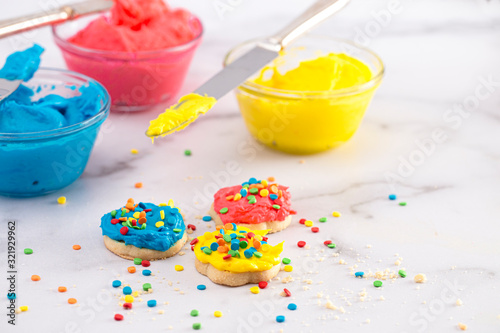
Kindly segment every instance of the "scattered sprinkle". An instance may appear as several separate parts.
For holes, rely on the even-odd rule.
[[[399,270],[398,273],[400,277],[405,278],[406,278],[407,274],[406,271],[402,270]]]
[[[139,151],[138,150],[133,148],[133,149],[130,150],[131,154],[135,154],[134,155],[139,153]]]
[[[206,285],[201,284],[197,286],[197,289],[200,290],[206,290]]]
[[[293,267],[290,265],[288,265],[284,267],[284,270],[287,272],[291,272],[293,271]]]
[[[24,312],[28,311],[28,306],[20,306],[19,310],[20,309],[23,313]]]
[[[255,287],[251,287],[250,290],[253,294],[257,294],[260,293],[260,290],[258,286],[253,286]]]
[[[319,228],[317,227],[312,227],[311,230],[314,234],[315,233],[319,232]]]
[[[135,299],[134,298],[132,295],[126,295],[124,299],[126,303],[133,303]]]
[[[150,276],[152,272],[151,271],[151,270],[146,269],[142,271],[142,274],[145,276]]]
[[[57,199],[58,204],[62,205],[66,203],[67,200],[65,196],[62,196]]]
[[[360,277],[361,279],[364,275],[364,272],[360,271],[356,272],[355,273],[355,277]]]
[[[40,279],[40,276],[36,275],[32,275],[31,278],[32,281],[40,281],[41,277]]]
[[[291,263],[291,259],[287,258],[283,258],[282,261],[283,264],[287,265]]]
[[[67,302],[70,304],[76,304],[77,302],[78,301],[74,298],[69,298]]]
[[[396,200],[397,198],[397,196],[395,194],[391,194],[388,196],[389,200]]]
[[[149,267],[151,265],[150,261],[146,260],[142,260],[141,263],[142,266],[145,267]]]
[[[128,295],[132,294],[132,288],[129,286],[125,286],[127,287],[124,287],[122,291],[124,295]]]
[[[292,293],[291,295],[291,292],[286,288],[285,287],[283,291],[286,297],[291,297]]]
[[[415,274],[414,281],[417,283],[424,283],[428,280],[427,279],[425,274],[417,274],[416,276]]]
[[[144,283],[143,286],[143,290],[146,291],[150,290],[152,287],[150,283]]]
[[[192,326],[194,330],[198,330],[201,329],[201,323],[194,323]]]
[[[375,280],[373,283],[374,287],[378,288],[382,286],[383,282],[382,284],[382,281],[378,280]]]
[[[77,244],[73,245],[72,249],[73,247],[73,250],[80,250],[81,248],[81,246]]]
[[[458,323],[458,328],[463,331],[467,330],[468,328],[468,326],[466,324],[462,323]]]
[[[192,151],[188,149],[187,148],[184,152],[184,155],[187,156],[191,156],[192,155]]]
[[[306,242],[304,241],[299,241],[297,244],[298,247],[303,248],[306,244]]]
[[[119,314],[115,314],[114,319],[117,321],[122,321],[124,319],[123,315]]]
[[[112,286],[115,288],[116,288],[120,287],[122,283],[121,282],[120,280],[115,280],[112,282]]]
[[[191,316],[195,317],[199,315],[199,311],[195,309],[193,309],[190,313]]]
[[[265,281],[260,281],[258,285],[260,289],[265,289],[267,287],[268,283]]]
[[[135,265],[141,265],[142,261],[142,259],[138,258],[134,258],[133,262],[134,262]]]
[[[287,305],[289,306],[287,307],[288,309],[293,311],[297,309],[297,305],[295,303],[291,303]]]
[[[150,307],[156,307],[157,303],[157,301],[155,300],[148,300],[147,302],[147,306]]]
[[[305,226],[308,227],[312,227],[314,225],[313,221],[309,220],[306,220],[304,223]]]
[[[175,265],[174,269],[177,271],[183,271],[184,269],[185,268],[181,265]]]
[[[405,202],[400,202],[399,205],[401,206],[405,206],[408,204]]]
[[[134,273],[136,272],[136,268],[133,266],[131,266],[127,268],[128,272],[130,273]]]
[[[280,315],[276,317],[276,321],[280,323],[284,322],[285,320],[285,316]]]
[[[208,222],[212,220],[212,217],[208,215],[207,216],[203,216],[202,220],[206,222]]]
[[[341,213],[337,211],[334,211],[332,214],[333,217],[340,217],[341,215]]]
[[[321,217],[319,220],[319,222],[327,222],[327,218],[325,217]]]
[[[24,254],[29,255],[33,253],[33,250],[30,248],[25,248],[24,250]]]
[[[220,318],[218,317],[222,317],[222,312],[220,311],[215,311],[214,314],[214,316]]]
[[[143,187],[143,183],[142,182],[138,182],[134,184],[135,188],[142,188]]]
[[[61,292],[62,293],[67,291],[67,288],[63,286],[59,286],[61,287],[58,287],[58,292]]]

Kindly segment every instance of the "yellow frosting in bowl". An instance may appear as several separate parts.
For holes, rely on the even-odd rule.
[[[235,273],[258,272],[269,270],[274,266],[280,264],[280,255],[283,250],[283,242],[274,246],[269,245],[263,240],[268,231],[266,230],[253,230],[233,224],[226,224],[225,227],[213,232],[205,232],[205,234],[196,238],[194,246],[194,251],[197,259],[203,263],[209,263],[217,269],[223,271],[227,271]],[[238,250],[231,250],[231,244],[238,242]],[[239,239],[241,242],[233,241],[234,238]]]

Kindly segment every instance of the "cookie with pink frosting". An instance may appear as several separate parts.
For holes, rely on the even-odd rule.
[[[291,195],[287,187],[267,180],[258,180],[254,178],[250,178],[249,180],[240,185],[222,188],[214,194],[214,203],[210,209],[209,214],[217,225],[224,225],[228,223],[233,223],[254,230],[269,230],[269,233],[277,232],[285,229],[290,225],[292,217],[296,212],[291,209]]]

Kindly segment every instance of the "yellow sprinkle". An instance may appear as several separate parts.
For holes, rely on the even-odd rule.
[[[133,215],[134,218],[137,219],[140,217],[140,213],[139,212],[135,212]]]
[[[305,226],[308,227],[312,227],[314,225],[313,221],[309,220],[306,220],[304,223]]]
[[[174,206],[174,201],[171,199],[169,199],[167,205],[173,208]]]
[[[269,195],[269,191],[266,189],[261,189],[259,193],[261,197],[267,197]]]
[[[341,213],[336,211],[335,210],[332,214],[333,217],[340,217],[341,215]]]
[[[162,209],[160,212],[160,215],[162,220],[165,219],[165,213]]]
[[[260,288],[257,286],[253,286],[255,287],[251,287],[250,290],[253,294],[257,294],[260,293]]]
[[[210,239],[213,237],[212,233],[208,231],[204,233],[204,235],[205,239],[209,240]]]
[[[134,301],[134,297],[131,295],[126,295],[124,299],[126,303],[133,303]]]
[[[263,239],[261,235],[255,235],[254,238],[255,239],[259,241],[263,241],[261,240]]]
[[[242,196],[240,195],[242,194],[239,193],[235,194],[233,200],[236,201],[240,200]]]
[[[266,180],[262,180],[261,183],[264,187],[267,187],[268,185],[268,181]]]
[[[160,228],[160,227],[164,226],[164,222],[163,221],[159,221],[155,223],[156,228]]]
[[[222,317],[222,312],[220,311],[215,311],[214,314],[215,317]]]
[[[138,297],[139,296],[139,292],[137,291],[135,291],[132,293],[133,297]]]
[[[287,272],[291,272],[293,271],[293,267],[289,265],[288,265],[284,267],[284,270]]]
[[[62,205],[66,203],[66,197],[62,196],[57,199],[58,204],[61,204]]]
[[[129,151],[133,154],[137,154],[140,152],[136,149],[132,149]]]
[[[23,312],[29,311],[28,310],[28,306],[20,306],[20,310]]]
[[[262,244],[260,248],[260,252],[268,252],[270,249],[270,245],[266,244]]]
[[[165,203],[161,203],[157,206],[162,207],[164,207],[168,205]]]
[[[181,265],[175,265],[175,267],[174,267],[176,271],[183,271],[184,269],[185,268]]]

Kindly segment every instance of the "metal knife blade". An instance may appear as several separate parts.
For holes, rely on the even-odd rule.
[[[105,11],[110,9],[113,5],[113,1],[109,0],[89,0],[91,1],[86,1],[72,4],[68,5],[73,9],[74,15],[73,13],[73,18],[84,15]]]
[[[194,93],[201,95],[207,95],[219,99],[247,80],[250,77],[274,59],[279,56],[279,50],[265,47],[258,45],[228,65],[196,90]]]
[[[22,80],[9,80],[1,78],[0,79],[0,102],[6,98],[10,95],[19,87],[22,82]]]

